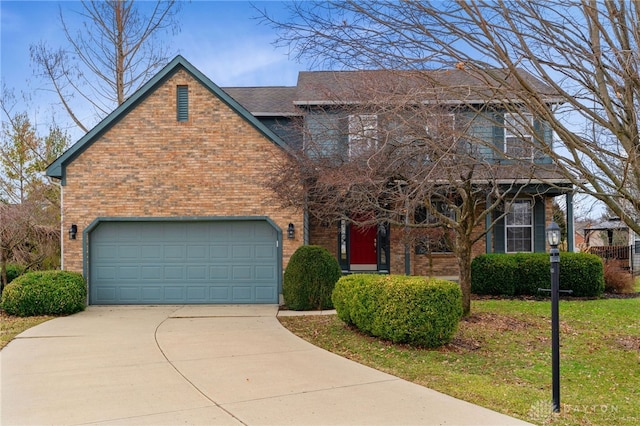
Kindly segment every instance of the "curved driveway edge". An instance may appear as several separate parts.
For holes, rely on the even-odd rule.
[[[0,352],[0,423],[4,425],[49,424],[75,425],[98,424],[172,425],[177,424],[224,425],[410,425],[448,424],[453,425],[522,425],[527,423],[448,396],[348,360],[313,346],[282,327],[276,318],[278,307],[274,305],[208,306],[91,306],[82,313],[49,321],[22,333]]]

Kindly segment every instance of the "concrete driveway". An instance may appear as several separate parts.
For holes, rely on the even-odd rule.
[[[216,425],[335,425],[339,424],[372,425],[444,424],[455,425],[514,425],[526,423],[447,396],[334,355],[297,338],[281,326],[277,319],[277,306],[178,306],[90,307],[84,312],[46,322],[23,333],[0,352],[1,394],[1,425],[44,424],[80,425],[91,424],[172,425],[185,424]]]

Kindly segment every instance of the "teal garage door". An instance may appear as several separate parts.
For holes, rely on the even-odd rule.
[[[218,221],[102,221],[89,233],[89,287],[91,304],[145,304],[278,303],[278,278],[279,274],[278,233],[267,220],[228,220]]]

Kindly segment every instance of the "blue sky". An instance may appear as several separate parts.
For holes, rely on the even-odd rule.
[[[173,53],[182,55],[219,86],[296,85],[297,72],[306,68],[288,58],[286,50],[273,47],[276,35],[273,29],[254,18],[259,14],[248,1],[200,1],[184,2],[179,18],[182,32],[166,39]],[[77,11],[81,11],[81,4],[76,1],[12,1],[0,0],[0,50],[1,56],[0,73],[3,84],[18,95],[23,92],[33,96],[31,103],[18,105],[19,112],[27,108],[39,126],[47,127],[52,103],[56,99],[46,92],[44,82],[34,76],[29,54],[29,46],[44,40],[52,47],[65,46],[65,40],[58,17],[58,7],[61,7],[66,20],[70,20],[70,25],[77,21]],[[254,1],[255,6],[281,16],[284,12],[283,2]],[[64,114],[56,112],[56,122],[72,131],[73,142],[78,136]]]

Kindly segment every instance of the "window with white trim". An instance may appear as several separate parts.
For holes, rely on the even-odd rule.
[[[348,140],[349,144],[349,157],[356,157],[377,147],[378,137],[378,117],[374,114],[355,114],[353,115],[349,115],[349,136]]]
[[[518,159],[524,159],[533,160],[534,151],[533,146],[534,137],[532,132],[534,123],[532,114],[524,113],[504,113],[504,152],[507,157]]]
[[[524,199],[518,199],[511,202],[509,206],[509,210],[505,218],[505,226],[506,252],[533,252],[533,209],[532,200]]]

